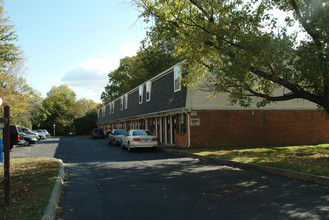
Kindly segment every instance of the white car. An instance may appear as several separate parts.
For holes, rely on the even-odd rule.
[[[123,136],[121,144],[121,148],[127,148],[129,152],[133,148],[151,148],[154,150],[156,150],[158,146],[158,139],[157,137],[153,135],[153,133],[148,130],[129,130],[125,136]]]

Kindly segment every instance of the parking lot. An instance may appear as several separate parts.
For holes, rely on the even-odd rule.
[[[162,151],[138,150],[131,152],[124,150],[117,146],[108,145],[105,139],[89,139],[89,137],[64,137],[47,139],[29,147],[15,147],[11,153],[11,157],[54,157],[62,159],[65,165],[66,173],[66,183],[63,191],[58,219],[329,219],[329,188],[321,185],[307,183],[282,177],[217,165],[195,159],[170,154]]]

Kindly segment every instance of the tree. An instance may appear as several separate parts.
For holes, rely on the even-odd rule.
[[[49,92],[47,93],[47,97],[40,103],[36,102],[34,106],[34,111],[32,111],[32,118],[33,126],[39,128],[43,128],[52,130],[55,123],[56,128],[56,135],[62,135],[66,134],[69,130],[76,130],[80,133],[77,134],[86,134],[85,130],[88,130],[96,125],[97,115],[96,108],[98,108],[100,104],[95,103],[93,100],[89,100],[84,98],[76,100],[76,95],[74,91],[65,84],[58,86],[53,86]]]
[[[47,94],[47,98],[44,99],[42,103],[43,107],[44,113],[40,113],[42,114],[47,113],[47,119],[40,123],[41,127],[48,129],[52,129],[55,123],[57,134],[65,134],[66,130],[72,126],[73,121],[76,116],[76,107],[75,109],[76,101],[76,93],[65,84],[58,86],[53,86]]]
[[[233,103],[238,103],[243,106],[249,106],[256,100],[257,106],[263,106],[271,102],[282,101],[298,98],[305,99],[314,103],[329,114],[329,0],[210,0],[206,1],[196,0],[135,0],[145,21],[149,22],[153,19],[153,25],[148,33],[148,37],[154,42],[164,39],[175,43],[175,54],[186,58],[184,69],[188,74],[184,79],[185,84],[192,86],[207,72],[213,73],[211,77],[207,78],[209,90],[215,93],[229,92],[229,100]],[[281,94],[274,93],[280,89]],[[259,99],[252,99],[252,97],[259,97]],[[280,20],[280,16],[286,18]]]
[[[34,98],[32,94],[35,91],[30,87],[28,86],[25,80],[22,76],[26,68],[24,67],[23,60],[23,56],[20,50],[15,44],[17,37],[14,31],[14,27],[6,17],[2,5],[0,5],[0,99],[1,97],[5,105],[9,105],[11,108],[11,123],[13,124],[30,125],[30,123],[27,111],[30,105],[30,101]],[[1,105],[0,110],[0,114],[3,114],[3,108]]]
[[[119,68],[113,71],[108,74],[109,78],[109,82],[104,89],[104,91],[101,96],[103,103],[107,103],[115,99],[129,91],[149,79],[170,67],[175,64],[182,60],[178,57],[174,57],[172,53],[172,48],[168,42],[159,42],[156,44],[151,44],[145,41],[144,40],[140,49],[135,56],[131,57],[126,57],[120,60],[120,64]]]
[[[14,43],[16,41],[17,37],[14,31],[14,27],[11,23],[10,25],[9,19],[5,17],[5,13],[2,5],[1,5],[0,6],[0,74],[3,76],[1,77],[10,75],[10,71],[9,70],[16,62],[20,60],[20,55],[21,53],[19,49]],[[1,1],[0,4],[1,4],[3,3]]]
[[[97,112],[95,107],[94,109],[90,110],[83,116],[74,119],[73,124],[75,128],[76,134],[80,135],[84,135],[89,134],[90,131],[96,126],[97,120]]]

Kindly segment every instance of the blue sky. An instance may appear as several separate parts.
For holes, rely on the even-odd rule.
[[[26,61],[25,65],[28,69],[25,77],[29,85],[40,92],[44,98],[51,87],[66,84],[76,92],[78,98],[85,98],[100,102],[100,95],[108,81],[107,74],[118,67],[120,58],[135,55],[141,42],[146,36],[145,24],[138,20],[138,13],[135,7],[131,6],[130,0],[58,0],[54,1],[48,0],[4,0],[4,8],[11,21],[15,26],[16,33],[18,37],[17,45],[23,50]]]

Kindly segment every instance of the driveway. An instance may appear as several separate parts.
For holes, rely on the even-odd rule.
[[[171,154],[160,151],[154,152],[143,150],[136,151],[131,153],[114,146],[108,145],[106,140],[102,139],[95,140],[79,137],[65,138],[53,138],[32,147],[18,147],[12,150],[11,156],[38,157],[55,157],[64,160],[66,171],[66,185],[60,204],[61,209],[58,219],[159,219],[279,219],[329,219],[329,187],[304,182],[277,176],[212,164],[207,162]]]

